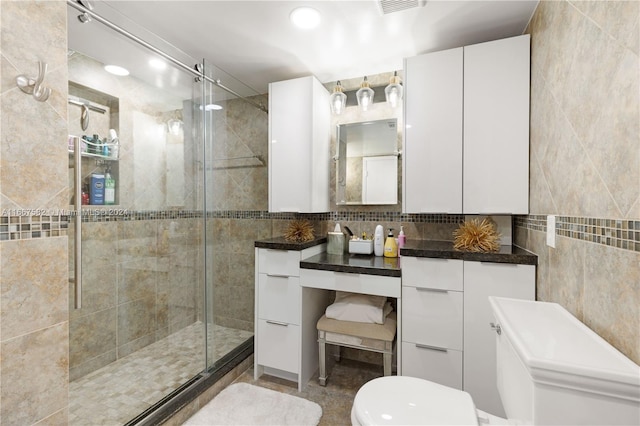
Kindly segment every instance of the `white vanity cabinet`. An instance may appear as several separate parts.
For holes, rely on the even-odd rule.
[[[402,298],[403,302],[402,321],[403,326],[402,341],[402,375],[417,377],[429,380],[461,390],[463,386],[463,260],[408,257],[402,256]]]
[[[529,300],[535,300],[535,281],[536,267],[532,265],[468,261],[464,261],[464,367],[463,388],[472,395],[477,408],[502,417],[506,417],[496,385],[496,336],[489,324],[494,321],[488,297],[495,296]]]
[[[403,144],[403,213],[528,214],[530,35],[516,37],[417,56],[405,59],[405,128]]]
[[[303,292],[300,286],[300,260],[324,251],[326,245],[318,245],[302,250],[287,250],[260,248],[255,249],[256,266],[255,281],[255,329],[254,374],[256,379],[265,373],[299,383],[299,389],[308,381],[312,373],[304,372],[300,360],[300,356],[303,344],[309,339],[303,332]],[[314,338],[313,347],[317,349]]]
[[[494,263],[453,259],[414,257],[402,255],[402,298],[403,302],[402,321],[402,375],[422,378],[470,392],[478,409],[505,417],[496,385],[496,368],[495,333],[489,325],[493,321],[488,296],[496,296],[535,300],[535,265],[503,263]]]
[[[290,212],[313,213],[329,211],[329,190],[330,166],[329,162],[330,124],[329,93],[314,76],[293,79],[269,84],[269,162],[268,166],[269,180],[269,212]]]

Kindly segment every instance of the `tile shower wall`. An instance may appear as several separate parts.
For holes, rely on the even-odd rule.
[[[66,7],[63,1],[2,1],[0,5],[0,58],[1,62],[0,111],[0,210],[3,218],[18,217],[31,230],[30,216],[55,215],[68,208],[67,155],[64,145],[67,133],[67,48]],[[30,425],[39,422],[50,424],[66,424],[68,416],[68,327],[67,236],[58,228],[54,237],[23,240],[2,240],[0,244],[0,424]],[[52,95],[46,103],[38,102],[15,86],[15,77],[20,74],[33,75],[37,73],[37,60],[45,60],[50,67],[44,83],[52,89]],[[33,213],[34,208],[46,213]],[[47,224],[53,225],[50,217]]]
[[[640,331],[637,326],[640,313],[640,133],[639,56],[640,34],[640,3],[633,1],[590,2],[574,1],[544,1],[539,4],[527,31],[532,36],[531,109],[530,215],[516,219],[515,243],[538,254],[537,299],[559,303],[635,362],[640,364]],[[545,246],[546,218],[548,214],[558,215],[556,249]]]
[[[201,300],[197,291],[199,287],[197,274],[202,228],[201,214],[194,213],[192,218],[178,216],[173,212],[176,217],[169,219],[158,213],[156,220],[144,215],[135,216],[112,218],[118,221],[94,222],[88,221],[83,223],[83,308],[79,310],[70,309],[70,379],[74,380],[196,322]]]
[[[167,132],[165,122],[191,106],[178,97],[156,89],[134,77],[116,77],[105,72],[100,62],[76,52],[68,59],[70,92],[107,110],[105,115],[90,111],[90,126],[85,132],[80,129],[79,108],[75,105],[68,105],[69,133],[76,135],[97,133],[103,138],[111,127],[117,129],[120,140],[120,159],[115,165],[117,183],[117,214],[103,215],[99,207],[92,208],[92,214],[83,216],[83,309],[70,311],[70,338],[69,368],[70,380],[74,380],[167,336],[201,319],[201,299],[198,292],[203,287],[201,273],[202,213],[190,210],[197,202],[196,174],[198,170],[189,134],[174,136]],[[82,162],[85,177],[95,170],[102,172],[104,167],[85,157]],[[69,230],[69,272],[73,273],[73,229]],[[74,187],[71,174],[68,187]]]

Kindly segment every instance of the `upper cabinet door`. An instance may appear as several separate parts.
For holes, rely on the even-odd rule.
[[[293,212],[312,213],[329,211],[329,164],[330,118],[328,92],[315,77],[311,76],[269,84],[269,212]]]
[[[463,67],[463,47],[409,58],[405,59],[405,128],[403,144],[403,213],[462,213],[462,169]]]
[[[465,213],[476,214],[488,213],[528,214],[529,158],[529,98],[530,76],[530,35],[516,37],[464,47],[464,110],[463,207]]]

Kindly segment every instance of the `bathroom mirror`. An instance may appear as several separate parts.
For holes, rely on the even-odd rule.
[[[337,125],[337,132],[336,175],[336,205],[392,205],[398,203],[398,167],[399,155],[397,145],[397,118]]]

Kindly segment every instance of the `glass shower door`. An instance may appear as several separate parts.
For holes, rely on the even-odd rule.
[[[69,94],[68,117],[70,141],[79,138],[78,148],[70,148],[70,188],[74,188],[75,170],[79,171],[81,192],[77,198],[88,203],[81,206],[79,215],[70,217],[72,229],[80,230],[81,280],[70,276],[70,399],[69,418],[71,424],[124,424],[149,408],[205,369],[205,301],[203,181],[203,132],[198,104],[203,92],[203,82],[195,80],[192,74],[96,22],[82,24],[75,17],[78,12],[69,7]],[[132,72],[126,76],[110,75],[103,66],[116,62]],[[75,271],[76,235],[73,231],[69,238],[70,272]],[[197,62],[167,45],[171,55],[187,63]],[[76,300],[75,286],[82,284],[82,291]],[[152,71],[148,65],[154,63],[161,68]],[[79,168],[72,161],[77,155]]]

